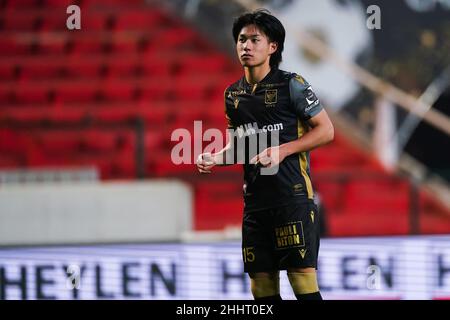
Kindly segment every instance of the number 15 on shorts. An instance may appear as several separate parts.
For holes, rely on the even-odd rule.
[[[255,255],[253,251],[254,247],[245,247],[247,248],[243,248],[243,255],[244,263],[253,262],[255,261]]]

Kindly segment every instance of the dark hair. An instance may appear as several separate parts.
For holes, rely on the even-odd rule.
[[[257,26],[268,38],[270,42],[277,42],[277,50],[270,56],[270,66],[277,69],[282,60],[282,52],[284,48],[285,30],[281,22],[266,9],[260,9],[253,12],[245,13],[234,20],[232,31],[235,43],[237,43],[239,34],[245,26],[253,24]]]

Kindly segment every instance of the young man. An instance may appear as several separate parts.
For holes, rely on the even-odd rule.
[[[250,155],[244,165],[244,200],[245,204],[242,231],[244,269],[250,276],[252,293],[255,299],[281,299],[279,288],[279,270],[286,270],[294,293],[299,300],[321,300],[316,273],[319,244],[319,225],[317,208],[313,201],[314,197],[309,170],[309,151],[332,141],[334,136],[333,125],[307,81],[299,75],[279,70],[285,38],[285,30],[280,21],[265,10],[259,10],[252,13],[246,13],[235,20],[233,27],[233,35],[238,56],[244,70],[244,76],[225,90],[226,117],[228,121],[230,142],[224,149],[215,154],[205,153],[200,155],[197,160],[198,170],[202,173],[211,173],[213,166],[230,164],[229,155],[236,145],[231,128],[239,132],[239,137],[255,135],[259,132],[277,131],[278,143],[271,142],[268,147],[255,156]],[[262,174],[262,169],[276,168],[275,175]]]

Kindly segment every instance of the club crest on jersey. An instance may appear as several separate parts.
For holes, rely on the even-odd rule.
[[[265,90],[265,101],[266,107],[273,107],[277,102],[277,89],[273,89],[271,90]]]

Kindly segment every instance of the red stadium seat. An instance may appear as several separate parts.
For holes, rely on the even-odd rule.
[[[136,91],[136,85],[130,81],[118,80],[110,80],[102,84],[102,97],[108,101],[128,101],[132,100],[135,95]]]
[[[374,179],[374,180],[363,181],[355,180],[347,184],[344,191],[347,207],[360,208],[360,213],[369,215],[375,212],[391,211],[394,214],[402,215],[408,212],[409,195],[408,184],[394,181]]]
[[[444,215],[434,212],[429,212],[425,211],[424,213],[420,215],[419,220],[419,230],[421,234],[450,234],[450,225],[448,216]]]
[[[80,141],[82,150],[88,152],[94,152],[98,153],[111,152],[115,151],[118,145],[118,139],[116,131],[106,130],[99,130],[91,129],[80,133]]]
[[[67,82],[61,83],[56,85],[55,90],[55,98],[56,102],[90,102],[96,99],[99,91],[99,84],[96,82],[82,82],[74,81],[72,82]]]
[[[44,5],[51,8],[57,7],[58,9],[65,8],[66,8],[71,5],[77,3],[77,1],[69,0],[44,0],[42,1],[46,4]]]
[[[140,68],[141,69],[143,74],[150,77],[165,76],[171,76],[175,73],[173,71],[174,69],[174,65],[171,61],[167,61],[162,59],[154,60],[150,59],[146,59],[141,63]]]
[[[164,145],[166,144],[166,140],[168,137],[164,135],[164,133],[155,129],[148,129],[150,130],[146,130],[145,137],[144,136],[145,149],[148,154],[157,150],[161,150]]]
[[[228,60],[222,55],[216,54],[208,54],[202,55],[194,54],[196,55],[186,56],[181,62],[180,73],[193,75],[198,73],[203,74],[210,74],[213,72],[222,73],[220,72],[225,72],[229,64]]]
[[[122,14],[117,16],[117,20],[115,26],[116,30],[149,30],[156,27],[167,23],[167,20],[164,14],[159,11],[153,10],[155,11],[134,11],[126,12]]]
[[[164,152],[152,153],[148,156],[158,159],[151,159],[147,160],[147,164],[153,168],[153,171],[147,173],[152,176],[157,177],[167,177],[181,175],[192,175],[192,165],[188,164],[174,164],[171,159],[169,150]]]
[[[11,79],[15,78],[16,74],[16,70],[17,66],[9,61],[0,61],[0,78],[3,79],[7,79],[11,80]]]
[[[135,34],[125,34],[117,33],[112,37],[111,44],[111,50],[116,53],[121,54],[132,54],[137,53],[139,44],[142,39],[139,35]]]
[[[37,50],[39,54],[48,55],[58,55],[66,53],[67,43],[67,37],[61,34],[47,34],[45,33],[41,35],[40,34],[38,42]]]
[[[103,31],[108,29],[108,23],[109,15],[107,14],[103,14],[100,12],[95,12],[95,14],[89,14],[89,11],[88,14],[82,16],[81,23],[81,30],[88,32],[97,31]]]
[[[64,65],[62,60],[55,59],[51,59],[43,61],[40,59],[36,59],[25,62],[21,65],[21,70],[20,75],[22,79],[38,79],[55,78],[60,75],[61,75]]]
[[[28,82],[20,83],[14,86],[14,92],[15,100],[19,103],[24,103],[22,104],[31,103],[36,103],[40,104],[49,102],[51,89],[48,84],[44,83],[34,82]]]
[[[143,4],[143,0],[127,0],[125,4],[123,0],[83,0],[83,6],[84,6],[90,9],[95,9],[99,8],[104,9],[105,7],[112,8],[117,8],[126,9],[134,6],[138,6]],[[56,1],[58,0],[54,0],[52,1]]]
[[[13,93],[13,85],[10,83],[0,83],[0,100],[2,103],[6,103],[11,102],[14,96]]]
[[[41,28],[42,31],[68,31],[67,27],[66,23],[67,23],[68,14],[66,14],[64,9],[64,14],[60,14],[62,13],[54,10],[51,11],[47,12],[46,12],[42,15],[42,19]]]
[[[33,134],[36,140],[45,155],[70,154],[74,154],[79,152],[81,144],[80,133],[75,131],[65,130],[49,130],[40,132]]]
[[[242,195],[242,186],[240,182],[235,182],[231,183],[218,181],[214,182],[208,181],[209,182],[197,183],[195,186],[196,197],[195,214],[195,221],[194,219],[195,230],[220,230],[231,226],[240,227],[242,219],[243,204]]]
[[[71,108],[63,108],[53,107],[48,114],[48,120],[53,122],[56,123],[79,123],[85,119],[86,117],[86,113],[85,111],[81,109]]]
[[[344,189],[339,181],[329,181],[317,180],[316,190],[319,194],[324,207],[328,210],[339,211],[343,210],[345,203],[345,194]]]
[[[342,235],[349,236],[375,236],[398,235],[405,235],[409,233],[409,223],[408,216],[404,215],[400,217],[393,218],[391,212],[387,213],[381,212],[371,215],[361,215],[359,210],[355,212],[347,211],[340,214],[327,214],[326,219],[329,236],[338,236]]]
[[[168,110],[160,109],[154,108],[156,109],[139,109],[137,112],[139,116],[140,117],[145,120],[146,126],[149,128],[154,128],[166,123],[170,118],[171,116]]]
[[[8,154],[4,154],[0,153],[0,168],[3,169],[12,169],[16,170],[24,165],[23,161],[19,160],[22,158]]]
[[[155,101],[167,99],[173,96],[174,90],[173,85],[174,87],[173,81],[169,78],[162,78],[158,79],[149,79],[141,84],[139,88],[141,93],[140,98],[142,102],[155,102]]]
[[[7,15],[5,11],[2,16],[3,24],[3,31],[13,32],[17,31],[24,32],[30,32],[34,31],[37,25],[37,16],[31,12],[23,12],[19,10],[9,11]]]
[[[9,0],[5,1],[5,7],[10,8],[19,8],[28,7],[26,8],[33,7],[38,7],[41,3],[41,1],[39,0]]]
[[[139,61],[132,56],[130,58],[126,59],[121,58],[121,57],[110,59],[106,61],[108,72],[108,77],[115,77],[119,78],[125,76],[132,76],[137,73],[138,65]]]
[[[0,155],[8,155],[15,156],[24,154],[28,148],[31,141],[29,136],[24,132],[17,132],[10,129],[0,128]]]
[[[121,177],[124,179],[131,179],[136,178],[136,165],[134,157],[130,157],[128,153],[121,153],[112,159],[112,166],[110,174],[114,177]]]
[[[132,104],[124,104],[121,106],[104,107],[93,109],[90,113],[93,118],[102,122],[119,122],[129,121],[138,118],[138,113],[135,106]]]
[[[108,35],[104,33],[97,33],[87,32],[85,33],[78,33],[73,35],[71,39],[71,54],[74,55],[97,54],[103,53],[106,45],[110,42]]]
[[[333,143],[333,144],[325,146],[314,151],[314,155],[311,161],[311,165],[315,170],[319,170],[331,168],[342,167],[354,167],[354,168],[362,166],[366,164],[367,160],[362,154],[350,149],[341,146],[337,143]]]
[[[97,78],[101,75],[102,71],[102,63],[100,59],[90,59],[77,57],[72,59],[67,59],[67,63],[64,66],[64,75],[69,78],[80,78],[93,79]]]
[[[212,86],[212,77],[204,76],[198,77],[194,75],[187,77],[177,77],[174,88],[176,98],[182,101],[197,100],[197,101],[202,100],[207,98]]]
[[[185,83],[183,84],[179,84],[175,87],[174,88],[175,93],[175,97],[180,100],[201,100],[206,98],[207,96],[208,88],[202,84],[194,83]]]
[[[207,110],[209,106],[208,104],[201,100],[195,100],[193,101],[187,101],[186,103],[180,102],[172,106],[174,107],[173,111],[176,118],[175,122],[182,124],[186,124],[192,127],[194,121],[208,121],[208,115]]]
[[[189,28],[180,27],[178,28],[173,28],[166,30],[164,30],[157,35],[152,40],[149,47],[151,51],[157,50],[161,50],[186,49],[193,49],[197,48],[196,44],[198,40],[198,36]]]
[[[37,104],[32,104],[31,106],[7,107],[0,112],[0,119],[11,121],[24,123],[48,121],[56,123],[78,123],[86,118],[87,114],[85,110],[73,108],[58,108],[44,104],[41,105]]]
[[[17,35],[8,35],[2,34],[0,37],[0,56],[25,55],[31,52],[32,41],[31,43],[29,39],[25,39]]]

